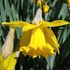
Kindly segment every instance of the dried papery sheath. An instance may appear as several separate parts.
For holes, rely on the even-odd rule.
[[[32,23],[38,24],[39,22],[43,20],[42,15],[42,10],[40,9],[38,9],[36,13],[35,18],[34,18]]]
[[[14,38],[14,32],[15,32],[14,28],[11,28],[8,34],[4,44],[3,43],[2,50],[2,54],[3,58],[5,58],[10,55],[13,51]]]

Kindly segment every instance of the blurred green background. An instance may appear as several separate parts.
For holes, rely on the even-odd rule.
[[[43,57],[40,58],[38,57],[34,59],[33,59],[27,56],[25,58],[24,55],[23,56],[21,52],[17,62],[15,69],[16,70],[70,70],[70,25],[67,25],[65,26],[52,28],[52,29],[54,32],[56,36],[59,41],[60,47],[60,53],[59,55],[57,54],[53,56],[50,56],[46,59]],[[37,8],[37,3],[32,3],[32,0],[0,0],[0,23],[1,23],[5,21],[11,21],[20,20],[24,21],[31,22],[35,15],[36,11],[38,7]],[[45,19],[47,21],[51,21],[60,19],[62,20],[66,20],[70,22],[70,12],[67,2],[67,0],[46,0],[46,2],[50,7],[49,12],[44,15],[43,14],[43,19]],[[6,27],[2,25],[0,25],[0,48],[1,48],[8,33],[9,29],[9,27]],[[14,45],[14,51],[17,48],[19,40],[20,40],[21,33],[21,29],[20,28],[16,28]]]

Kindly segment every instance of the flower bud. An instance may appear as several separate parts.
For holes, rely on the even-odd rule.
[[[46,14],[48,12],[49,8],[49,6],[47,5],[43,5],[43,12]]]

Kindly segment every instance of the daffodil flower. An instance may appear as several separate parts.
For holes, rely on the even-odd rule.
[[[0,70],[15,70],[15,65],[17,61],[16,56],[16,52],[11,54],[11,56],[10,54],[7,58],[3,59],[2,53],[0,51]]]
[[[50,55],[54,55],[56,51],[57,52],[59,53],[59,48],[58,39],[57,41],[56,37],[54,33],[50,28],[51,27],[55,27],[69,24],[69,22],[62,20],[56,20],[51,22],[45,21],[42,19],[42,10],[40,9],[38,9],[34,19],[32,23],[33,24],[27,23],[29,22],[19,21],[8,22],[4,22],[1,24],[8,26],[18,27],[22,28],[23,34],[21,35],[20,42],[20,47],[19,51],[23,53],[24,55],[28,55],[33,57],[34,58],[38,56],[48,57]]]
[[[13,52],[14,45],[13,47],[14,41],[14,34],[15,30],[12,28],[10,28],[10,31],[9,31],[5,41],[2,47],[3,48],[0,48],[1,49],[0,54],[0,70],[15,70],[15,66],[17,62],[17,58],[19,57],[19,51]]]
[[[23,52],[24,55],[28,55],[34,57],[41,56],[39,55],[46,57],[48,57],[50,55],[54,55],[54,54],[56,50],[59,54],[59,45],[54,33],[49,27],[55,27],[69,24],[69,22],[62,20],[57,20],[50,22],[42,20],[43,21],[38,22],[40,23],[33,24],[27,23],[29,22],[20,21],[6,22],[2,23],[3,25],[10,26],[18,27],[22,28],[23,32],[23,33],[20,40],[20,47],[19,51]]]
[[[49,10],[49,7],[46,3],[44,6],[43,4],[43,11],[45,15]]]
[[[67,1],[70,6],[70,0],[67,0]]]

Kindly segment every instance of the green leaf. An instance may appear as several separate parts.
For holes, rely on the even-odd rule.
[[[63,3],[62,7],[61,8],[60,12],[58,16],[58,20],[60,18],[65,19],[67,15],[68,11],[67,4]]]
[[[3,0],[0,0],[0,14],[1,12],[0,18],[0,22],[6,21],[6,14],[4,9]]]
[[[70,25],[68,25],[64,27],[60,37],[59,42],[61,45],[65,42],[70,32]]]
[[[5,7],[5,11],[7,18],[8,16],[8,21],[13,21],[13,19],[11,14],[11,10],[10,7],[11,9],[10,4],[8,0],[4,0]]]
[[[13,4],[12,4],[11,8],[11,12],[13,20],[16,21],[14,20],[19,20],[18,13],[15,8]]]

